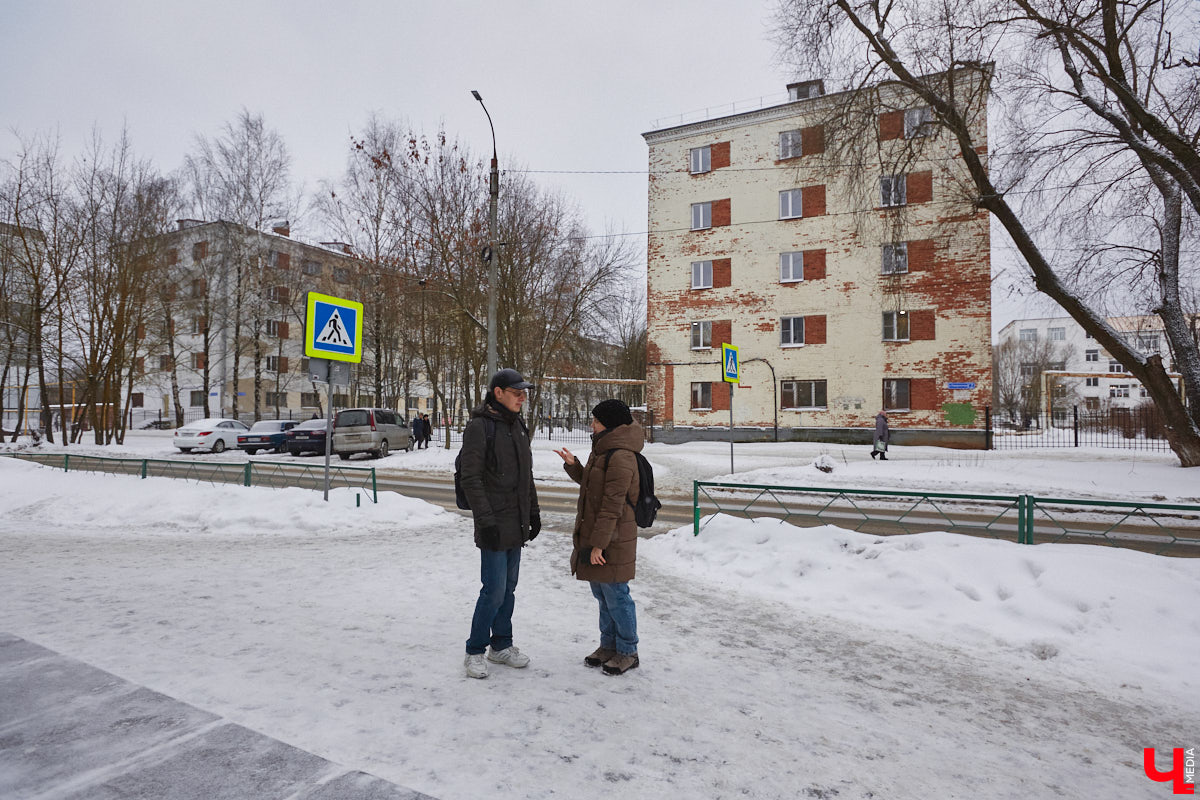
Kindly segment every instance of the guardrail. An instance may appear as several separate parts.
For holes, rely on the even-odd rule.
[[[1090,499],[1043,498],[1032,495],[1002,495],[782,486],[695,481],[693,491],[693,534],[698,536],[703,526],[703,510],[750,518],[770,517],[796,524],[833,525],[858,532],[881,535],[942,531],[1010,540],[1023,544],[1070,542],[1104,544],[1142,550],[1157,554],[1200,557],[1200,505],[1128,502]]]
[[[165,477],[211,484],[235,484],[273,488],[295,487],[324,490],[324,465],[292,464],[264,461],[239,463],[207,461],[186,461],[163,459],[129,459],[66,453],[60,454],[38,454],[17,452],[1,454],[8,457],[60,468],[66,471],[135,475],[144,479],[150,477]],[[368,493],[374,503],[378,502],[376,468],[354,467],[334,464],[329,467],[331,488],[355,488]]]

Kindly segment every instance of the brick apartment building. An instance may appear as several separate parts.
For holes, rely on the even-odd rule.
[[[955,142],[937,127],[928,110],[890,84],[878,88],[857,147],[867,168],[849,168],[847,128],[833,121],[847,118],[847,104],[868,103],[849,93],[825,95],[820,81],[790,85],[787,103],[649,132],[648,324],[647,402],[666,440],[706,437],[704,427],[729,425],[729,390],[720,378],[720,347],[725,341],[740,347],[743,386],[734,395],[734,425],[742,438],[765,438],[777,424],[781,439],[858,439],[881,407],[889,410],[892,428],[931,431],[919,440],[974,445],[974,434],[955,435],[979,427],[991,393],[989,221],[955,187],[969,181]],[[986,143],[986,106],[973,116],[977,141]]]

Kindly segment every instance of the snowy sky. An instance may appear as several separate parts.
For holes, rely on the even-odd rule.
[[[59,129],[67,154],[78,152],[95,126],[110,140],[127,124],[136,149],[168,172],[179,166],[197,134],[214,136],[244,108],[261,115],[286,139],[295,161],[295,176],[309,189],[342,171],[348,139],[374,111],[430,133],[442,125],[484,157],[492,144],[486,116],[469,92],[479,90],[493,118],[502,166],[544,171],[536,179],[576,200],[593,230],[639,233],[646,231],[646,150],[641,133],[720,105],[778,99],[793,76],[775,58],[769,35],[771,0],[662,2],[612,1],[592,6],[546,0],[447,0],[438,3],[353,0],[332,5],[314,0],[182,3],[129,0],[90,4],[52,0],[34,3],[0,0],[0,48],[11,68],[0,79],[0,159],[10,157],[17,146],[14,134]],[[998,295],[998,317],[1045,315]]]

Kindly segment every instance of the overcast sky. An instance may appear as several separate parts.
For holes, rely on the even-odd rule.
[[[197,135],[214,136],[244,108],[261,115],[285,138],[294,160],[295,176],[308,190],[343,171],[348,140],[374,111],[432,134],[442,125],[481,156],[490,155],[491,137],[486,117],[469,91],[479,90],[494,121],[501,164],[546,172],[535,179],[575,200],[595,233],[646,231],[646,147],[640,134],[685,114],[780,97],[793,75],[776,61],[769,33],[771,0],[613,0],[593,5],[555,0],[438,0],[419,2],[392,0],[261,0],[182,2],[135,0],[92,2],[0,0],[0,47],[7,67],[0,81],[0,159],[13,155],[16,129],[24,133],[58,129],[67,154],[78,152],[95,125],[111,141],[126,124],[137,151],[167,172],[178,168]],[[310,226],[293,229],[296,235],[313,240],[321,234]],[[617,174],[564,174],[574,171],[613,171]]]

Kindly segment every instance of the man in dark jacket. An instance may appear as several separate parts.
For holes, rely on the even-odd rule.
[[[473,513],[475,545],[480,549],[482,585],[474,613],[464,663],[468,677],[487,678],[487,661],[523,669],[530,660],[513,645],[512,620],[522,547],[537,536],[541,528],[540,510],[533,481],[531,448],[527,430],[519,415],[531,385],[514,369],[502,369],[492,376],[485,403],[472,412],[472,418],[464,430],[460,466],[461,485]]]

